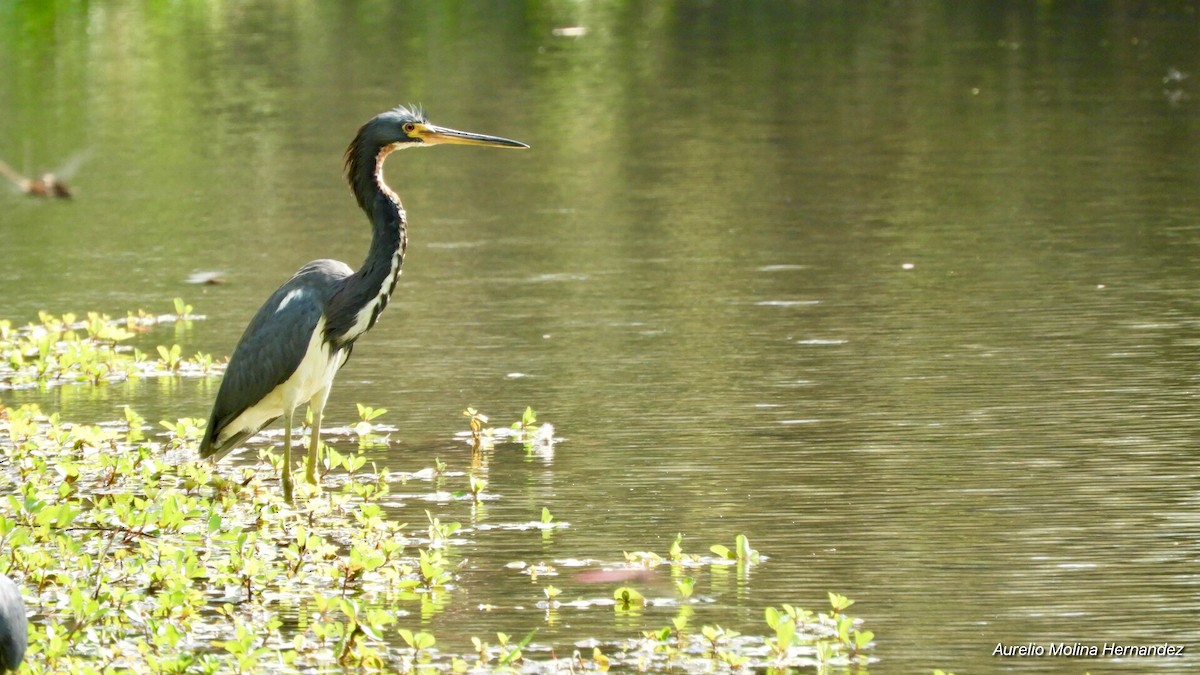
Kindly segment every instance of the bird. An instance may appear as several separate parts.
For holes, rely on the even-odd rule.
[[[28,622],[25,606],[20,592],[16,584],[6,575],[0,574],[0,672],[16,672],[23,660],[28,644]]]
[[[0,160],[0,173],[7,177],[22,193],[34,197],[56,197],[70,200],[72,194],[66,183],[62,181],[53,173],[45,173],[39,178],[27,178],[18,173],[5,163]]]
[[[74,193],[66,182],[90,156],[90,150],[86,150],[75,155],[58,172],[46,172],[37,178],[27,178],[13,169],[6,163],[0,160],[0,174],[4,175],[19,191],[31,197],[52,197],[62,199],[73,199]]]
[[[371,223],[372,239],[364,263],[355,271],[343,262],[325,259],[308,262],[265,301],[247,325],[228,362],[199,449],[199,457],[215,462],[282,416],[284,428],[282,487],[285,502],[292,503],[292,432],[296,410],[306,403],[312,411],[312,422],[305,477],[314,486],[322,413],[336,374],[349,358],[356,340],[374,325],[388,303],[401,271],[407,245],[407,217],[398,195],[383,181],[383,162],[394,150],[452,144],[508,148],[529,148],[519,141],[434,126],[420,106],[399,106],[374,117],[361,126],[344,155],[344,172],[354,198]]]

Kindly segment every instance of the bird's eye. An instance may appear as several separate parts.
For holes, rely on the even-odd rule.
[[[414,123],[409,122],[404,124],[403,128],[406,133],[411,133],[415,131],[416,127]]]

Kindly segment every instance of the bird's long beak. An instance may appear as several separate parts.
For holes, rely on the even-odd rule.
[[[514,140],[462,131],[426,124],[418,124],[415,129],[410,135],[420,138],[426,144],[456,144],[482,146],[516,148],[528,148],[528,145]]]

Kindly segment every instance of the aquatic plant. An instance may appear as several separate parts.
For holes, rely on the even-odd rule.
[[[339,486],[295,509],[286,505],[262,478],[271,474],[248,465],[217,476],[209,465],[179,459],[193,450],[197,420],[169,421],[154,435],[135,410],[124,410],[125,425],[70,424],[31,405],[0,411],[0,451],[10,460],[0,465],[0,481],[8,492],[0,501],[0,568],[21,581],[35,615],[26,672],[290,672],[347,668],[368,672],[518,668],[549,653],[530,633],[518,641],[501,632],[491,644],[476,638],[474,655],[443,651],[432,632],[405,626],[403,603],[415,603],[424,615],[445,606],[458,581],[446,550],[465,534],[460,524],[428,511],[425,524],[415,529],[390,517],[383,502],[396,478],[390,474],[333,467]],[[678,597],[664,601],[628,584],[609,590],[607,604],[638,622],[661,606],[678,607],[678,614],[663,628],[572,654],[576,669],[705,667],[705,661],[729,667],[806,667],[868,658],[873,636],[845,612],[854,605],[847,597],[830,593],[830,611],[816,614],[787,605],[766,610],[766,635],[747,635],[713,623],[692,628],[698,575],[726,558],[685,554],[679,535],[666,556],[635,551],[623,557],[628,568],[670,567]],[[546,622],[586,607],[591,601],[564,601],[565,590],[548,584],[539,590],[547,608]],[[567,527],[543,507],[536,526]],[[551,575],[554,564],[523,566]],[[264,447],[257,462],[272,462],[274,453]],[[281,611],[302,617],[300,623],[282,621]]]
[[[461,414],[468,419],[469,431],[458,435],[470,440],[473,451],[478,452],[493,448],[497,442],[506,442],[520,444],[529,456],[537,453],[547,458],[552,456],[554,444],[562,439],[555,438],[553,425],[546,423],[538,423],[536,412],[530,407],[526,407],[519,420],[506,427],[497,427],[489,426],[489,417],[472,407],[468,407]]]
[[[232,480],[214,480],[210,466],[191,462],[172,464],[167,461],[176,442],[194,444],[192,420],[168,423],[164,442],[130,441],[130,435],[110,428],[65,423],[31,405],[0,411],[0,447],[10,461],[0,468],[0,478],[11,492],[0,501],[0,564],[23,581],[40,618],[32,627],[27,672],[86,672],[94,662],[137,673],[203,666],[202,671],[256,672],[267,655],[298,665],[334,661],[364,665],[394,663],[398,657],[382,647],[379,629],[393,621],[368,604],[376,594],[396,588],[446,586],[451,573],[438,567],[439,554],[411,549],[411,541],[372,499],[386,494],[386,481],[367,493],[345,489],[296,512],[285,507],[248,467]],[[285,638],[271,608],[281,594],[294,604],[312,606],[315,618],[337,614],[341,629],[315,619],[307,630]],[[182,661],[177,649],[184,643],[197,655]],[[335,636],[340,641],[336,652],[319,648]],[[131,411],[125,414],[134,429],[141,418]],[[225,615],[227,621],[212,621],[213,612]],[[330,596],[348,602],[329,605]]]
[[[545,507],[527,512],[527,522],[489,523],[479,513],[493,494],[484,471],[455,472],[439,459],[429,468],[411,474],[377,467],[365,451],[388,440],[383,408],[359,405],[356,424],[328,432],[347,441],[322,445],[320,468],[328,490],[296,509],[282,502],[262,466],[281,462],[268,434],[251,444],[258,451],[249,464],[217,471],[210,465],[191,461],[205,420],[188,418],[151,423],[128,405],[114,424],[75,423],[30,405],[0,411],[0,569],[20,581],[33,614],[25,673],[175,673],[326,672],[349,668],[361,672],[443,672],[541,670],[814,668],[870,661],[874,635],[847,613],[854,601],[830,592],[828,612],[809,612],[786,604],[765,610],[766,628],[736,631],[717,623],[712,596],[705,596],[708,577],[736,564],[739,570],[768,560],[738,534],[732,549],[714,544],[705,555],[685,552],[683,534],[677,535],[667,554],[632,550],[603,565],[624,576],[595,597],[573,595],[583,589],[559,569],[580,564],[569,560],[512,565],[533,582],[553,575],[557,585],[534,586],[547,626],[594,605],[610,606],[636,637],[610,639],[584,649],[535,643],[536,631],[471,638],[472,651],[456,654],[428,630],[412,626],[408,607],[425,622],[459,596],[460,548],[489,528],[539,531],[542,537],[572,525]],[[206,354],[186,359],[178,340],[154,349],[156,360],[127,344],[158,323],[177,324],[196,319],[192,307],[177,299],[173,314],[154,316],[141,311],[116,322],[100,314],[40,316],[38,323],[20,327],[0,321],[0,387],[99,384],[127,377],[204,375],[219,367]],[[467,409],[470,440],[477,451],[512,442],[547,459],[557,439],[528,406],[516,423],[495,428],[475,409]],[[432,510],[414,527],[395,519],[393,488],[408,481],[429,481],[436,495],[461,495],[472,507],[470,528]],[[672,584],[640,584],[666,567]]]
[[[365,448],[386,445],[386,436],[378,424],[372,422],[387,412],[387,408],[376,408],[360,404],[356,404],[360,420],[353,426],[353,431],[358,437],[359,448]]]
[[[739,534],[735,539],[735,545],[733,550],[719,544],[711,546],[709,550],[722,559],[735,561],[740,565],[749,565],[756,564],[762,561],[762,557],[758,551],[751,548],[748,538],[743,534]]]
[[[472,449],[477,452],[481,450],[492,446],[493,430],[489,427],[484,426],[488,423],[488,416],[479,412],[474,408],[468,407],[462,413],[468,420],[472,445]]]
[[[630,587],[621,587],[614,590],[613,597],[616,602],[614,606],[617,611],[630,611],[643,606],[646,604],[646,599],[640,592]]]
[[[191,307],[176,299],[176,314],[156,316],[142,311],[135,315],[131,313],[123,320],[115,320],[104,314],[89,312],[83,320],[71,313],[57,315],[40,311],[38,321],[16,326],[9,320],[0,320],[0,389],[63,385],[71,383],[98,384],[141,377],[159,377],[173,375],[206,375],[214,372],[215,365],[211,356],[201,353],[187,358],[178,344],[154,346],[158,359],[150,359],[140,350],[128,344],[152,326],[200,318],[190,315]]]

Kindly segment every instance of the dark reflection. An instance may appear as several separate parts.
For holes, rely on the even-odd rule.
[[[550,461],[499,451],[487,464],[487,481],[504,499],[486,504],[486,523],[527,522],[543,504],[572,525],[551,538],[500,528],[482,531],[464,556],[472,595],[434,607],[406,606],[449,647],[488,631],[527,632],[553,644],[634,631],[606,612],[526,613],[540,590],[504,564],[570,558],[618,560],[623,549],[665,552],[678,531],[696,553],[744,533],[771,559],[743,580],[732,569],[705,575],[695,592],[713,598],[691,621],[761,631],[763,606],[785,602],[821,609],[828,589],[849,595],[878,637],[882,671],[1062,671],[1063,661],[998,662],[989,655],[997,642],[1197,641],[1196,575],[1199,469],[1194,447],[1200,171],[1197,140],[1198,24],[1195,3],[536,3],[524,5],[359,2],[305,5],[253,2],[221,7],[0,5],[0,155],[40,165],[95,147],[71,210],[41,208],[12,196],[0,226],[2,317],[22,321],[49,311],[163,309],[179,294],[208,316],[184,336],[186,350],[215,352],[232,343],[259,301],[298,265],[317,256],[356,260],[368,239],[337,172],[342,142],[365,117],[404,100],[424,103],[451,126],[520,130],[534,150],[521,157],[409,157],[400,171],[412,229],[407,269],[373,341],[357,350],[325,415],[334,425],[354,422],[354,400],[387,407],[399,441],[376,459],[397,470],[418,470],[439,458],[467,471],[470,451],[450,437],[468,404],[509,421],[531,404],[567,438]],[[108,419],[127,401],[149,419],[202,415],[215,391],[210,380],[0,394],[6,405],[34,399],[71,417]],[[1191,669],[1194,659],[1106,663],[1099,669]],[[183,286],[181,270],[223,269],[224,286]],[[468,504],[436,504],[442,521],[472,522]],[[658,629],[672,616],[649,608],[637,625]],[[148,335],[143,349],[176,338]],[[424,523],[422,502],[405,518]]]

